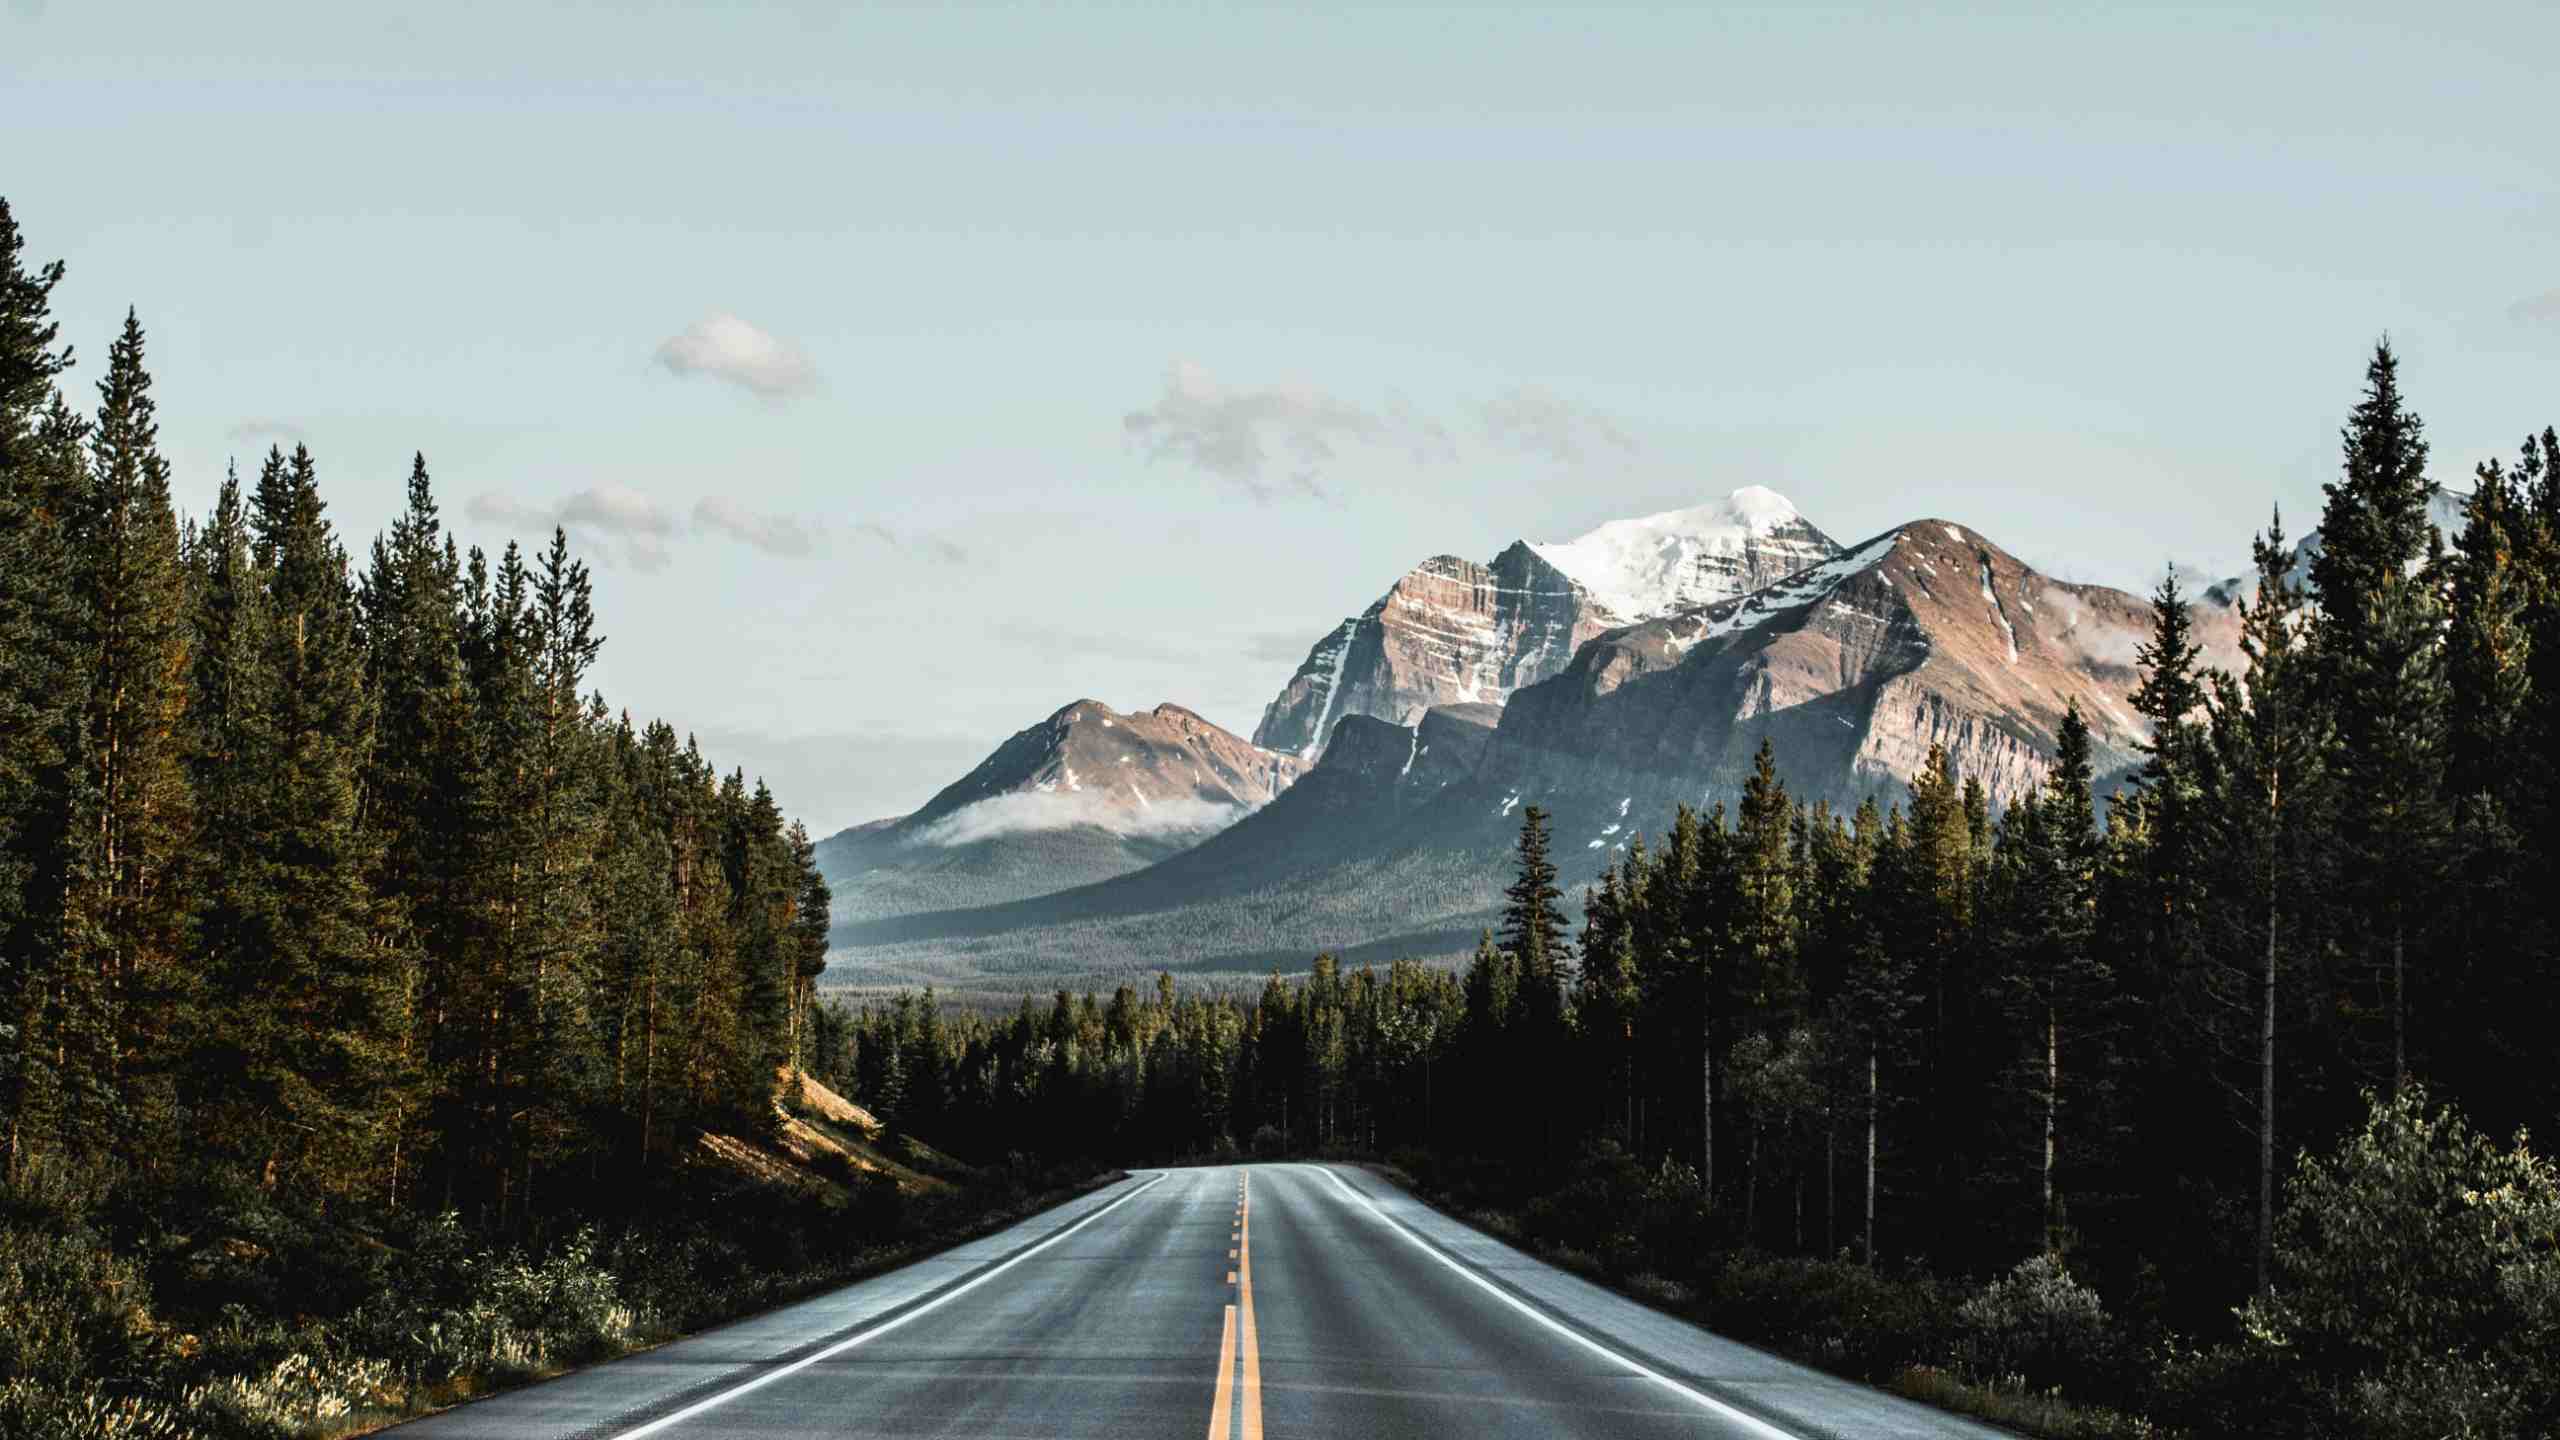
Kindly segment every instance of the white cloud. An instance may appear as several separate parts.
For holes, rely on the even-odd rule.
[[[556,526],[609,564],[614,560],[642,574],[663,570],[672,560],[669,542],[679,532],[676,518],[647,496],[623,486],[613,484],[581,490],[546,506],[487,491],[468,501],[467,514],[479,523],[513,528],[529,537],[545,537]]]
[[[1196,362],[1182,360],[1171,365],[1156,403],[1123,415],[1123,432],[1153,459],[1174,459],[1241,487],[1258,499],[1271,499],[1277,489],[1266,476],[1275,466],[1285,467],[1286,486],[1321,497],[1320,474],[1345,442],[1403,449],[1417,464],[1455,457],[1446,429],[1393,395],[1383,411],[1372,410],[1309,385],[1293,383],[1251,388],[1228,388]]]
[[[727,497],[706,497],[696,503],[691,516],[695,529],[726,534],[758,550],[778,556],[808,556],[816,549],[817,526],[797,516],[756,512]]]
[[[1479,417],[1489,440],[1498,447],[1567,464],[1577,463],[1603,450],[1632,455],[1640,448],[1635,439],[1608,415],[1570,401],[1541,385],[1514,385],[1483,406]]]
[[[726,312],[712,312],[661,344],[655,353],[656,362],[678,377],[704,375],[734,383],[770,401],[783,400],[809,391],[817,385],[817,374],[808,356],[796,345]]]
[[[971,804],[924,827],[916,837],[925,843],[949,848],[1003,835],[1092,827],[1125,837],[1212,833],[1230,826],[1247,812],[1243,808],[1187,797],[1159,800],[1148,807],[1123,807],[1094,792],[1062,793],[1007,793]]]
[[[2516,319],[2529,322],[2560,323],[2560,288],[2517,301],[2511,308],[2511,314]]]
[[[250,419],[231,426],[226,436],[234,444],[247,444],[262,440],[271,440],[295,444],[305,443],[308,435],[302,427],[285,421],[266,419]]]

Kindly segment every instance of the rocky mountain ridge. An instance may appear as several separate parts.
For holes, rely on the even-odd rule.
[[[1550,810],[1568,894],[1576,893],[1633,834],[1665,828],[1676,805],[1730,802],[1766,737],[1794,794],[1848,808],[1867,796],[1895,804],[1936,743],[2002,802],[2041,781],[2064,707],[2077,703],[2094,729],[2101,769],[2119,776],[2137,763],[2145,734],[2128,701],[2150,602],[2120,591],[2052,580],[1962,524],[1931,519],[1898,527],[1739,597],[1700,604],[1591,636],[1557,674],[1519,686],[1502,708],[1481,702],[1430,706],[1403,724],[1357,712],[1335,718],[1319,759],[1300,781],[1233,827],[1138,872],[1013,903],[843,927],[838,936],[844,974],[884,983],[1015,984],[1155,968],[1239,977],[1327,949],[1353,957],[1458,957],[1497,913],[1507,852],[1524,803]],[[2237,610],[2208,595],[2191,612],[2208,665],[2237,665]]]
[[[1750,592],[1829,557],[1839,548],[1774,491],[1748,486],[1705,505],[1612,522],[1565,543],[1515,542],[1482,565],[1454,555],[1435,556],[1406,573],[1378,601],[1319,640],[1265,712],[1253,738],[1267,748],[1313,758],[1344,716],[1360,715],[1408,725],[1437,704],[1502,704],[1516,691],[1562,672],[1585,642],[1608,630]]]

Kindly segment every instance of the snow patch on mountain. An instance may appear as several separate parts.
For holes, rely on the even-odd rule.
[[[1801,547],[1808,564],[1831,553],[1789,500],[1764,486],[1747,486],[1707,504],[1607,523],[1571,541],[1530,544],[1530,549],[1614,613],[1628,620],[1642,620],[1731,595],[1727,566],[1714,563],[1756,548]],[[1806,531],[1801,537],[1781,532]]]
[[[2015,629],[2009,620],[1995,588],[1992,565],[1986,554],[1981,561],[1981,593],[1992,609],[1994,615],[2006,639],[2008,660],[2014,666],[2019,660],[2019,651]]]
[[[1701,644],[1752,628],[1777,615],[1801,610],[1826,597],[1846,579],[1874,568],[1891,554],[1900,536],[1890,532],[1863,547],[1800,572],[1762,590],[1700,611],[1692,629],[1672,632],[1668,638],[1676,654]]]

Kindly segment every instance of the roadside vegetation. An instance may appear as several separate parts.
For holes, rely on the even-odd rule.
[[[1091,1167],[965,1166],[919,1143],[882,1136],[864,1113],[814,1085],[763,1136],[705,1135],[686,1164],[642,1190],[581,1196],[578,1211],[506,1239],[473,1227],[457,1212],[345,1211],[218,1180],[171,1195],[145,1177],[43,1167],[0,1191],[0,1395],[0,1436],[47,1440],[115,1436],[301,1440],[347,1434],[630,1352],[903,1263],[1025,1217],[1096,1182]]]

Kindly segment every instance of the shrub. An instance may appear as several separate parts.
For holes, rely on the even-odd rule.
[[[2103,1373],[2110,1343],[2109,1325],[2098,1294],[2076,1282],[2059,1256],[2048,1253],[2030,1257],[1967,1299],[1955,1312],[1959,1335],[1955,1352],[1957,1360],[1975,1379],[1988,1382],[2019,1375],[2039,1384],[2082,1391]]]
[[[108,1250],[104,1242],[77,1221],[61,1217],[27,1219],[14,1216],[0,1223],[0,1376],[63,1386],[105,1375],[128,1373],[146,1364],[154,1337],[147,1314],[148,1290],[137,1264]]]
[[[1265,1122],[1253,1132],[1250,1141],[1250,1148],[1257,1157],[1265,1159],[1275,1159],[1285,1154],[1285,1139],[1277,1126]]]
[[[1587,1147],[1559,1189],[1529,1202],[1521,1218],[1524,1233],[1544,1244],[1584,1251],[1605,1249],[1622,1227],[1620,1218],[1637,1213],[1645,1206],[1649,1178],[1640,1164],[1614,1142],[1602,1140]]]
[[[582,1228],[546,1256],[472,1249],[457,1220],[449,1216],[425,1226],[402,1268],[411,1283],[378,1296],[348,1318],[341,1331],[361,1352],[386,1357],[408,1377],[431,1383],[457,1376],[521,1375],[617,1353],[631,1344],[639,1328],[639,1314],[623,1295],[592,1228]]]
[[[394,1408],[401,1398],[389,1362],[377,1359],[339,1359],[295,1353],[260,1375],[226,1378],[188,1390],[183,1408],[208,1420],[220,1420],[245,1433],[291,1436],[343,1428],[363,1411]]]
[[[145,1399],[109,1396],[95,1386],[87,1384],[59,1390],[23,1378],[0,1384],[0,1434],[19,1440],[196,1440],[199,1434],[168,1409]]]
[[[1939,1363],[1953,1345],[1949,1317],[1955,1299],[1923,1269],[1892,1277],[1846,1259],[1799,1259],[1740,1252],[1727,1255],[1703,1277],[1709,1325],[1725,1333],[1796,1350],[1845,1373],[1881,1382],[1912,1366]]]
[[[2302,1157],[2276,1230],[2274,1285],[2243,1312],[2243,1329],[2261,1360],[2294,1384],[2319,1433],[2381,1437],[2547,1433],[2560,1424],[2560,1172],[2527,1150],[2523,1134],[2506,1150],[2471,1132],[2456,1112],[2430,1110],[2421,1087],[2409,1083],[2395,1098],[2372,1101],[2363,1127],[2330,1160]]]

